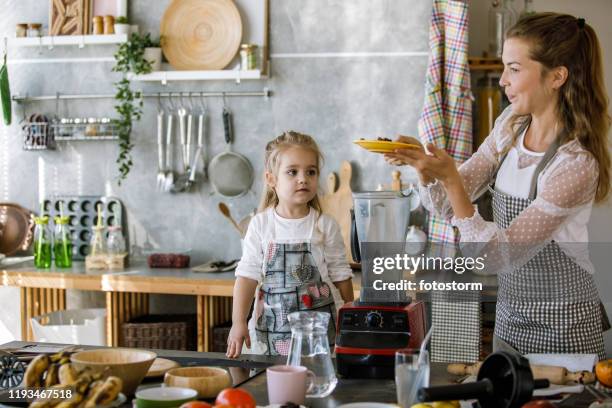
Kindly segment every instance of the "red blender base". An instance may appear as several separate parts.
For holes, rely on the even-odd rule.
[[[395,351],[405,348],[419,348],[425,336],[426,331],[425,308],[424,303],[419,301],[405,304],[365,304],[357,302],[348,303],[342,306],[338,313],[336,344],[335,348],[338,374],[346,378],[394,378]]]

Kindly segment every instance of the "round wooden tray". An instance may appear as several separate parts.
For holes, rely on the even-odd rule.
[[[167,371],[173,368],[180,367],[180,364],[172,360],[161,358],[156,358],[150,368],[145,377],[150,378],[160,377],[164,375]]]
[[[174,68],[180,70],[216,70],[225,68],[235,56],[240,46],[242,35],[242,23],[239,11],[232,0],[173,0],[166,10],[161,21],[161,45],[165,57]]]

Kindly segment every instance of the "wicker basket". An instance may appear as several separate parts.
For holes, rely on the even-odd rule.
[[[196,336],[195,329],[197,324],[195,315],[147,315],[134,319],[127,323],[122,323],[122,346],[127,347],[136,348],[178,350],[196,350]]]

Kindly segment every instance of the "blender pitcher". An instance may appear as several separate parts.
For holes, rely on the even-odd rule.
[[[288,315],[292,333],[287,365],[298,366],[304,366],[314,373],[313,385],[309,390],[305,397],[314,398],[320,398],[328,396],[335,388],[337,384],[337,379],[331,357],[328,336],[328,329],[330,314],[323,312],[307,312],[294,312]]]

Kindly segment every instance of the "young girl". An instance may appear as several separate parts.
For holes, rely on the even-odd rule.
[[[422,180],[421,193],[425,203],[433,211],[449,218],[460,231],[462,242],[478,242],[483,250],[481,256],[488,256],[487,267],[498,274],[499,285],[493,348],[524,353],[593,353],[605,358],[602,332],[608,325],[593,277],[594,269],[585,246],[588,241],[587,225],[593,203],[605,201],[610,191],[610,158],[607,139],[610,122],[599,43],[595,31],[583,19],[557,13],[540,13],[524,17],[509,30],[503,49],[504,70],[499,82],[512,104],[499,117],[492,132],[472,157],[457,169],[451,157],[442,149],[429,145],[430,155],[421,150],[402,150],[386,156],[391,163],[413,165],[418,171]],[[492,195],[493,222],[485,221],[472,202],[488,190]]]
[[[291,336],[291,332],[287,317],[293,311],[311,310],[330,313],[329,334],[330,345],[334,343],[336,319],[336,307],[353,299],[352,273],[345,255],[345,249],[339,227],[333,218],[322,213],[317,194],[320,168],[322,157],[316,142],[309,136],[289,130],[266,145],[265,160],[265,187],[258,214],[251,220],[244,242],[242,258],[237,267],[233,298],[232,326],[228,340],[227,357],[236,358],[242,353],[243,342],[252,354],[287,355]],[[247,317],[256,289],[257,293],[252,320],[247,324]]]

